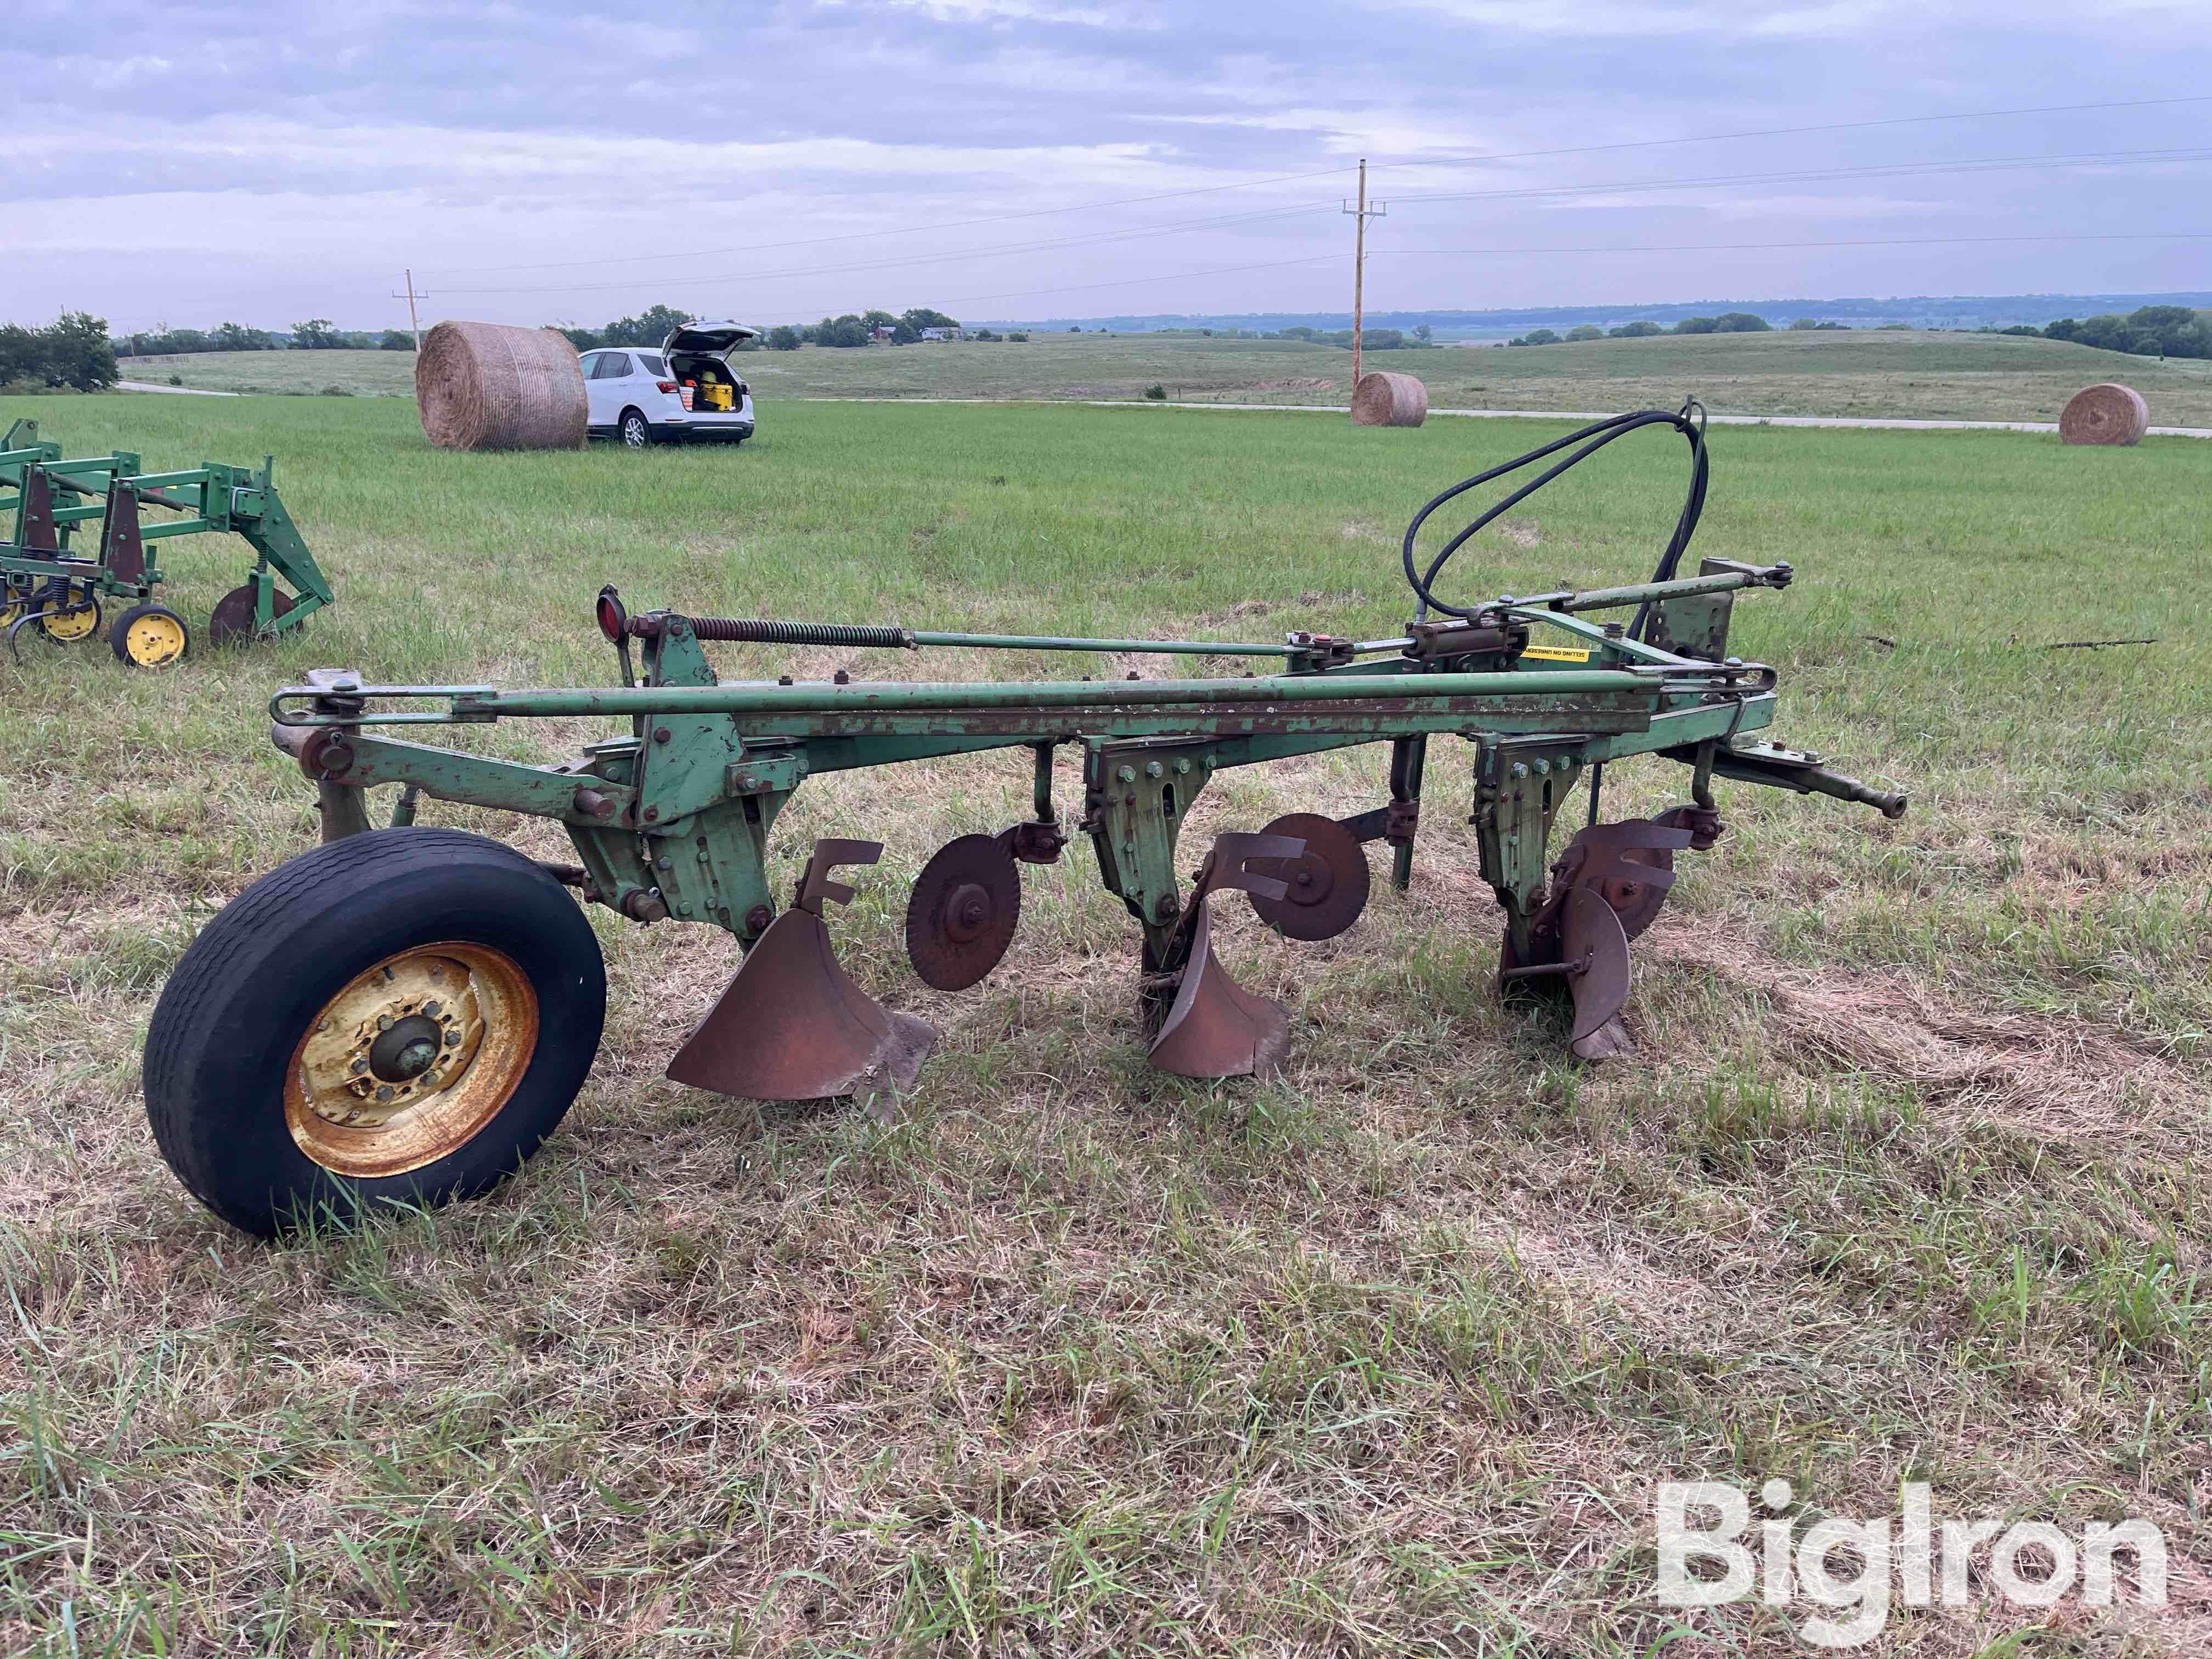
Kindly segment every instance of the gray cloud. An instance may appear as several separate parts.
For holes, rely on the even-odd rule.
[[[394,322],[398,268],[411,264],[440,314],[596,319],[661,300],[769,320],[868,304],[951,303],[995,313],[1341,307],[1349,163],[1368,154],[1393,212],[1376,228],[1370,297],[1387,307],[1652,300],[1721,295],[2200,287],[2203,244],[2023,243],[1631,255],[1496,253],[1515,248],[1658,246],[2200,229],[2204,161],[2173,157],[1905,176],[1852,176],[1846,168],[2209,145],[2205,103],[1539,155],[1522,153],[1956,111],[2179,95],[2212,83],[2212,53],[2187,3],[1909,5],[1893,0],[1716,6],[1604,0],[1170,4],[1162,0],[938,0],[728,8],[671,0],[643,22],[584,4],[450,6],[371,0],[342,8],[39,2],[0,40],[0,83],[12,87],[7,313],[27,319],[82,305],[125,327],[331,315],[357,327]],[[956,222],[1140,196],[1166,198],[994,224]],[[1573,195],[1500,194],[1564,185],[1609,185]]]

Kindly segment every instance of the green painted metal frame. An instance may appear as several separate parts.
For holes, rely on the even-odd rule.
[[[1762,665],[1678,653],[1582,618],[1582,611],[1692,603],[1788,580],[1788,568],[1709,567],[1698,578],[1496,605],[1486,616],[1496,648],[1424,658],[1420,636],[1358,643],[1294,634],[1286,647],[1147,641],[1148,648],[1207,655],[1289,656],[1290,668],[1262,676],[1152,681],[721,683],[698,637],[702,627],[810,633],[803,624],[702,623],[666,611],[628,620],[622,687],[514,690],[480,686],[380,686],[336,670],[272,696],[273,738],[319,786],[326,840],[368,830],[364,790],[400,785],[395,823],[411,822],[417,795],[560,820],[576,848],[584,895],[642,922],[672,917],[722,926],[750,945],[776,914],[766,867],[769,834],[781,808],[809,775],[961,754],[1027,747],[1034,755],[1032,836],[1055,855],[1064,835],[1052,797],[1052,754],[1063,744],[1081,750],[1085,800],[1077,829],[1091,836],[1103,881],[1144,927],[1149,949],[1164,953],[1180,911],[1176,842],[1194,799],[1219,771],[1387,739],[1393,744],[1392,805],[1362,819],[1395,818],[1395,879],[1405,886],[1430,738],[1456,734],[1473,747],[1474,807],[1481,865],[1522,948],[1546,892],[1549,834],[1570,794],[1607,763],[1656,753],[1693,767],[1692,793],[1705,804],[1711,774],[1903,809],[1904,801],[1820,769],[1814,757],[1750,739],[1773,720],[1776,675]],[[413,741],[376,729],[584,716],[628,718],[629,730],[555,766],[535,766]],[[821,629],[860,643],[1117,652],[1129,641]],[[644,641],[643,684],[629,684],[629,638]],[[1528,649],[1535,628],[1557,643]],[[1707,626],[1700,647],[1724,642]]]
[[[57,580],[107,598],[146,600],[167,577],[150,552],[161,540],[206,532],[236,532],[258,556],[246,581],[255,590],[255,635],[264,638],[298,625],[335,599],[332,589],[273,483],[273,457],[258,470],[212,463],[191,470],[143,473],[138,453],[118,451],[99,457],[65,459],[59,446],[40,441],[36,421],[20,418],[0,442],[0,514],[12,514],[10,538],[0,546],[0,579],[19,600]],[[134,578],[111,564],[108,520],[119,499],[137,507],[148,499],[183,516],[137,526],[137,539],[148,550],[144,569]],[[75,497],[76,505],[52,507],[58,545],[50,550],[30,546],[28,479],[35,471],[58,495]],[[71,556],[70,542],[81,528],[98,525],[100,550],[92,558]],[[276,611],[280,579],[296,596],[289,611]]]

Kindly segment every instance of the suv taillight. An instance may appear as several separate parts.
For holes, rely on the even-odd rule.
[[[657,389],[663,393],[673,393],[678,390],[678,383],[672,380],[661,380],[656,382]]]

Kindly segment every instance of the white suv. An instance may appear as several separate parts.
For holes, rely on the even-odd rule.
[[[728,360],[738,343],[757,337],[759,331],[731,321],[691,322],[671,333],[659,350],[628,347],[599,349],[581,354],[592,434],[617,437],[628,447],[640,449],[654,441],[681,441],[689,437],[742,442],[757,429],[750,388]]]

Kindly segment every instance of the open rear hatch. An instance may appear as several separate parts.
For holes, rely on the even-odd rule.
[[[671,374],[683,388],[686,406],[698,415],[736,415],[742,410],[744,393],[741,378],[727,362],[727,354],[741,343],[758,337],[760,330],[731,321],[694,321],[674,330],[665,340],[663,348]]]

